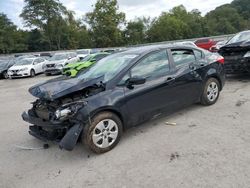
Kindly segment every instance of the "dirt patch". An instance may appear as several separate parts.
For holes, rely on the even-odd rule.
[[[244,100],[239,100],[236,102],[236,106],[240,107],[241,106],[245,104],[245,103],[249,101],[248,99],[242,99]]]
[[[171,161],[176,160],[181,156],[177,153],[179,152],[175,152],[171,154],[170,157],[170,161],[168,162],[173,162]]]

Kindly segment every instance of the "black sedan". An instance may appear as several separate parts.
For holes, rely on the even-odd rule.
[[[204,105],[211,105],[216,102],[223,87],[225,81],[224,66],[224,59],[220,55],[211,53],[198,48],[185,46],[151,46],[128,50],[124,52],[114,54],[102,59],[77,77],[71,79],[64,77],[54,79],[32,87],[28,90],[32,95],[38,98],[33,104],[33,106],[29,111],[22,114],[22,119],[33,125],[29,126],[29,133],[34,136],[44,141],[50,140],[59,142],[59,147],[68,150],[72,150],[79,138],[93,151],[97,153],[102,153],[111,150],[119,141],[123,131],[129,128],[160,116],[172,113],[188,105],[199,102]]]
[[[219,53],[225,58],[225,69],[226,73],[231,74],[235,74],[250,73],[250,31],[244,31],[237,34],[231,39],[227,42],[225,46],[224,46],[219,49]]]
[[[8,77],[8,76],[7,72],[10,67],[15,64],[15,62],[13,58],[11,59],[0,59],[0,78],[4,78],[7,79]]]

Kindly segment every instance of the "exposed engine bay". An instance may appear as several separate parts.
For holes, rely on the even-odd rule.
[[[69,94],[54,100],[49,100],[42,98],[37,99],[36,101],[32,103],[33,107],[27,112],[29,113],[23,112],[22,116],[24,120],[32,124],[29,128],[29,133],[33,136],[45,141],[55,141],[60,142],[58,147],[68,150],[72,150],[76,143],[82,131],[85,122],[76,118],[78,111],[83,108],[88,108],[86,99],[91,96],[95,95],[105,90],[105,86],[101,83],[99,84],[95,84],[78,91]]]
[[[64,97],[54,100],[56,101],[52,101],[41,99],[37,99],[33,104],[33,108],[37,116],[42,119],[46,121],[52,120],[64,120],[68,118],[69,117],[73,117],[77,112],[80,108],[87,104],[87,103],[84,99],[88,98],[88,97],[96,94],[104,90],[104,88],[99,86],[100,85],[96,85],[89,87],[81,91],[76,92]]]

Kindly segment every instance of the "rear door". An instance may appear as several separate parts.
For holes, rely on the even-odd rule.
[[[189,48],[185,49],[175,48],[177,49],[170,49],[169,51],[171,60],[172,60],[175,66],[175,82],[178,93],[177,93],[180,105],[183,106],[191,104],[198,101],[201,95],[202,87],[202,77],[199,70],[201,67],[200,63],[202,58],[202,54],[201,51],[197,51]]]
[[[33,63],[34,68],[35,72],[35,73],[39,73],[39,58],[38,58],[34,60]]]
[[[39,64],[38,65],[39,69],[39,73],[42,73],[43,72],[43,68],[45,61],[45,59],[41,58],[39,58]]]

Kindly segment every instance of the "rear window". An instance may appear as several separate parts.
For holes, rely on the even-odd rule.
[[[194,50],[194,55],[195,53],[196,60],[198,60],[202,59],[202,52],[198,50]]]
[[[196,60],[193,50],[183,49],[172,49],[171,51],[174,62],[177,67],[179,66],[193,62],[197,61]]]

